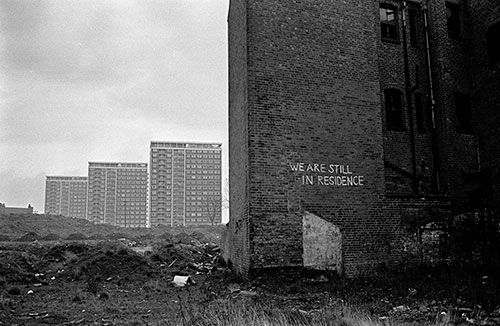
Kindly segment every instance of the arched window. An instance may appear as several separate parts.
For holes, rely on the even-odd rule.
[[[403,107],[403,101],[402,92],[397,89],[385,89],[384,94],[385,110],[387,130],[400,131],[405,130],[404,116]]]
[[[489,28],[486,35],[487,41],[489,61],[492,66],[496,64],[500,59],[500,21],[493,25],[489,27]]]

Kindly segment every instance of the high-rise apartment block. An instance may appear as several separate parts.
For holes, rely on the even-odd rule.
[[[89,186],[88,187],[88,210],[87,219],[95,223],[104,223],[124,227],[148,227],[147,212],[148,176],[147,163],[119,163],[97,162],[89,162],[88,173]]]
[[[45,201],[45,214],[63,215],[64,216],[78,218],[86,218],[87,200],[87,177],[77,176],[46,176]]]
[[[173,226],[182,225],[211,224],[217,224],[221,222],[221,143],[189,143],[152,141],[150,148],[150,221],[151,226],[162,224]]]

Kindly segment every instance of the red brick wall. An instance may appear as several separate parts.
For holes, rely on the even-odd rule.
[[[382,201],[385,190],[379,91],[380,87],[378,67],[376,61],[378,32],[376,19],[378,8],[375,3],[345,3],[326,1],[248,1],[248,102],[249,186],[251,258],[251,268],[290,266],[300,266],[302,262],[302,222],[301,211],[309,211],[341,228],[344,241],[343,252],[344,267],[347,274],[355,274],[364,266],[393,258],[388,244],[399,224],[397,217],[385,215]],[[344,187],[301,184],[301,176],[307,174],[317,178],[325,173],[292,173],[289,164],[298,162],[348,165],[353,173],[364,176],[366,182],[360,187]]]
[[[248,200],[248,189],[249,185],[248,176],[248,114],[247,91],[248,86],[247,65],[246,7],[246,0],[232,0],[230,6],[228,19],[229,29],[229,132],[231,136],[229,141],[230,175],[230,220],[226,235],[224,256],[239,274],[244,275],[248,274],[250,256]]]
[[[464,37],[459,41],[448,36],[445,1],[429,2],[429,14],[430,34],[433,75],[436,93],[436,116],[439,138],[442,192],[454,196],[462,196],[465,189],[462,178],[462,172],[477,172],[479,167],[477,160],[477,136],[461,134],[457,131],[458,123],[453,96],[453,92],[459,92],[471,94],[471,75],[470,48],[468,44],[468,38],[470,34],[466,21],[469,13],[463,5],[461,9],[463,21],[462,28]]]
[[[433,165],[430,134],[417,132],[414,101],[412,114],[415,137],[415,160],[420,182],[419,193],[412,194],[411,184],[397,172],[384,167],[384,160],[408,172],[412,172],[409,106],[405,95],[405,131],[388,131],[385,124],[383,90],[390,87],[406,92],[402,42],[391,44],[380,41],[379,3],[367,1],[324,1],[232,0],[229,15],[230,152],[231,206],[226,250],[236,270],[243,275],[260,268],[301,266],[303,250],[302,233],[302,215],[306,210],[341,228],[342,236],[342,261],[346,275],[354,275],[372,270],[375,264],[399,259],[398,241],[406,223],[428,216],[444,216],[449,213],[452,202],[457,203],[466,191],[461,173],[478,171],[476,136],[459,134],[453,99],[453,91],[470,93],[476,106],[497,109],[499,101],[483,100],[483,93],[490,99],[498,78],[498,70],[475,73],[471,61],[471,49],[467,40],[475,31],[464,29],[465,41],[452,40],[447,35],[445,1],[430,2],[429,13],[432,77],[435,86],[437,142],[439,151],[440,197],[404,197],[400,195],[429,195],[431,191]],[[289,165],[301,163],[348,165],[351,173],[365,177],[362,186],[330,186],[318,184],[320,176],[341,176],[324,171],[294,172]],[[421,93],[425,103],[430,102],[422,28],[420,46],[413,48],[408,40],[408,59],[411,101],[415,92]],[[486,139],[492,129],[485,115],[478,115]],[[489,165],[498,162],[498,154],[482,153]],[[499,142],[497,137],[483,146],[490,149]],[[473,1],[469,1],[470,6],[463,16],[470,19]],[[311,177],[315,184],[302,184],[305,176]],[[387,192],[396,192],[400,197],[388,197]],[[485,91],[474,89],[475,85],[485,86]],[[473,60],[481,60],[482,53],[477,53]],[[478,23],[479,32],[485,27]]]

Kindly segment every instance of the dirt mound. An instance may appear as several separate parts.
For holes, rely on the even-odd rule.
[[[61,244],[55,245],[51,247],[45,256],[44,259],[48,261],[66,261],[71,260],[72,257],[82,255],[90,250],[90,246],[85,244],[79,243],[67,243],[65,244]]]
[[[122,239],[126,239],[130,238],[130,236],[124,233],[116,232],[114,233],[112,233],[107,236],[107,239],[114,240]]]
[[[184,232],[182,232],[173,236],[172,241],[175,243],[185,244],[200,245],[201,243],[197,238]]]
[[[147,261],[144,257],[138,254],[121,244],[117,243],[108,243],[103,246],[93,248],[81,256],[77,261],[70,265],[70,277],[77,279],[84,276],[88,278],[96,278],[102,280],[117,277],[124,280],[133,281],[142,281],[146,280],[154,274],[154,269]]]
[[[106,236],[102,234],[94,234],[90,236],[89,235],[88,240],[105,240],[106,238]]]
[[[4,234],[0,234],[0,241],[11,241],[11,237],[9,236]]]
[[[59,240],[61,239],[61,235],[60,237],[59,235],[54,233],[49,233],[51,234],[48,234],[42,237],[41,240],[48,241],[54,241]]]
[[[34,273],[38,259],[34,256],[26,252],[4,250],[0,252],[0,278],[4,279],[9,282],[17,283],[30,282],[35,279]]]
[[[195,245],[179,243],[175,244],[168,243],[164,243],[155,248],[155,253],[150,256],[151,260],[160,262],[165,264],[175,272],[188,272],[188,269],[197,271],[198,272],[206,273],[213,269],[217,264],[218,258],[220,254],[220,248],[216,245],[195,246]]]
[[[191,237],[198,240],[199,241],[203,243],[208,241],[207,240],[205,234],[201,232],[197,231],[194,232],[190,234]]]
[[[16,241],[25,242],[29,242],[37,240],[40,240],[41,238],[37,233],[33,232],[29,232],[27,233],[21,237],[15,240]]]
[[[66,238],[68,240],[86,240],[88,239],[87,236],[81,233],[71,233],[73,234],[69,234]]]

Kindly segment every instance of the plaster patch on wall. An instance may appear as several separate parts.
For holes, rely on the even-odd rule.
[[[303,224],[303,263],[304,267],[309,267],[314,269],[327,270],[332,270],[336,271],[340,274],[342,270],[342,236],[339,227],[309,212],[305,212],[302,218]]]

